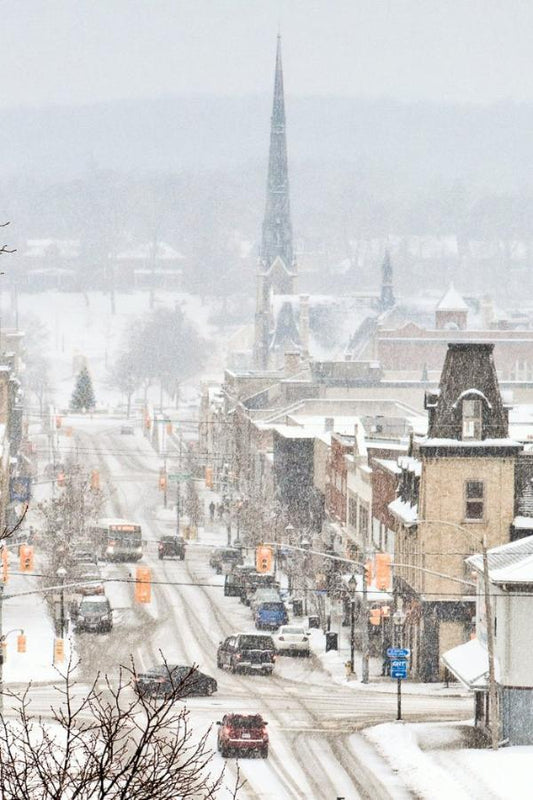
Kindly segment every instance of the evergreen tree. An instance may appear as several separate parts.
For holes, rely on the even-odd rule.
[[[85,410],[94,408],[96,403],[91,378],[87,367],[83,367],[77,376],[76,383],[71,399],[70,406],[72,410]]]

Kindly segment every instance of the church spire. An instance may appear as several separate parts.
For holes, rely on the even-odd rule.
[[[381,310],[386,311],[395,305],[395,301],[393,289],[393,270],[389,251],[387,248],[382,265],[382,276],[380,302]]]
[[[286,125],[281,48],[281,38],[278,33],[277,43],[274,90],[271,124],[266,206],[262,232],[261,263],[264,271],[268,271],[278,256],[281,259],[287,272],[292,274],[293,264],[292,229],[290,215],[288,167],[286,133]],[[290,290],[291,286],[283,286],[278,289],[275,285],[272,289],[285,293]]]

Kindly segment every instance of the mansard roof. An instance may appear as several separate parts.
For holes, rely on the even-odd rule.
[[[482,342],[449,343],[438,392],[426,392],[425,405],[429,412],[429,422],[428,437],[432,439],[463,440],[463,401],[470,399],[481,400],[482,416],[482,425],[481,440],[508,439],[508,412],[502,400],[493,359],[494,344]]]

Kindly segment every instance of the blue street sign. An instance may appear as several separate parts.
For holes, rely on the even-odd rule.
[[[410,658],[410,648],[394,648],[392,647],[387,649],[387,656],[390,658]]]
[[[403,679],[407,678],[407,660],[403,659],[396,659],[391,661],[391,668],[390,672],[391,678],[396,679]]]

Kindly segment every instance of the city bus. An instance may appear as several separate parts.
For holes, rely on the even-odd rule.
[[[91,530],[92,538],[98,558],[110,561],[137,561],[141,559],[143,554],[143,547],[141,525],[128,520],[119,518],[102,518]]]

